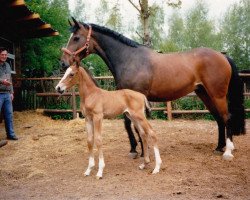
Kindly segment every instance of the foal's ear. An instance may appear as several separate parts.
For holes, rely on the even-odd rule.
[[[80,66],[80,61],[75,60],[75,64],[76,68],[79,68]]]
[[[73,17],[72,16],[73,23],[74,21],[74,25],[78,30],[80,27],[80,26],[76,19]]]

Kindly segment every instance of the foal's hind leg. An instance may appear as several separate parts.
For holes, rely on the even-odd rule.
[[[140,164],[140,169],[144,169],[145,165],[149,163],[150,162],[149,155],[148,146],[148,142],[149,136],[151,137],[153,144],[154,147],[155,161],[156,162],[155,167],[152,173],[155,174],[159,172],[162,161],[160,156],[159,149],[157,143],[157,139],[156,134],[152,129],[152,128],[148,122],[144,115],[144,113],[143,113],[141,115],[133,116],[132,115],[133,121],[138,130],[141,135],[142,141],[143,141],[144,153],[144,162],[141,166]]]
[[[93,152],[94,140],[93,125],[93,121],[87,117],[85,119],[86,123],[87,133],[87,141],[89,152],[89,162],[88,167],[84,174],[85,176],[89,176],[93,167],[95,166],[94,154]]]

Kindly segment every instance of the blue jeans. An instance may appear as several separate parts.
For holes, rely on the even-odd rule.
[[[0,112],[3,112],[4,122],[5,122],[5,126],[7,137],[11,137],[15,136],[13,125],[13,108],[12,104],[11,95],[10,93],[0,93]]]

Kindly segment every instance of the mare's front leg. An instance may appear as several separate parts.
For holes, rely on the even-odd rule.
[[[87,134],[87,142],[89,153],[89,162],[88,167],[84,174],[85,176],[89,176],[93,167],[95,166],[94,153],[93,154],[94,138],[93,125],[93,121],[94,120],[90,119],[87,115],[85,119],[86,124]]]
[[[103,153],[102,146],[102,124],[103,116],[102,114],[98,114],[93,117],[94,133],[95,143],[98,150],[99,158],[99,168],[96,177],[97,179],[101,179],[103,175],[103,172],[105,165]]]

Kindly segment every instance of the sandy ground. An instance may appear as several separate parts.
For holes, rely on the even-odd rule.
[[[154,166],[152,147],[151,152],[152,163],[146,170],[139,170],[138,166],[142,162],[141,158],[135,159],[128,158],[129,146],[128,139],[121,120],[104,120],[103,127],[104,153],[106,165],[103,179],[97,181],[95,177],[97,171],[96,167],[90,177],[84,177],[84,172],[88,164],[88,155],[86,141],[85,120],[55,121],[39,113],[33,112],[15,112],[15,129],[20,139],[16,141],[11,141],[5,146],[0,149],[0,200],[16,199],[20,200],[37,199],[106,199],[139,199],[179,199],[183,200],[192,199],[250,199],[250,131],[250,120],[247,120],[248,135],[236,137],[234,141],[236,148],[234,152],[235,159],[231,161],[223,161],[220,155],[216,155],[212,152],[217,143],[217,128],[215,122],[199,120],[194,121],[182,120],[175,120],[171,122],[160,120],[149,121],[158,134],[160,151],[163,162],[162,168],[159,174],[155,175],[150,174]],[[1,127],[0,139],[5,138],[3,122]]]

